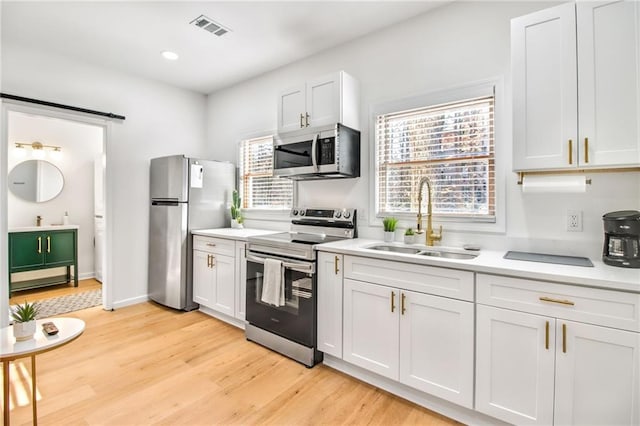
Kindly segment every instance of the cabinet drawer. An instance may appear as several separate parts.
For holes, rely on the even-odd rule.
[[[638,332],[640,331],[640,294],[598,289],[540,281],[484,274],[477,274],[476,280],[477,286],[477,302],[483,304],[559,318],[613,327]]]
[[[233,257],[235,256],[235,241],[231,240],[195,235],[193,237],[193,249],[217,254],[226,255]]]
[[[344,261],[344,276],[351,279],[391,286],[413,291],[470,301],[474,301],[474,276],[473,272],[421,265],[361,257],[345,256]]]

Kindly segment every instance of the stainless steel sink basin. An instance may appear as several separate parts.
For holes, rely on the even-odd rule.
[[[410,247],[388,244],[377,244],[365,248],[374,250],[406,254],[446,258],[453,259],[468,260],[476,258],[479,253],[470,253],[459,251],[454,251],[445,249],[433,248],[428,248]]]
[[[422,251],[416,254],[427,256],[446,258],[467,260],[477,258],[478,254],[465,253],[446,251]]]
[[[407,254],[417,254],[422,250],[416,248],[399,246],[389,245],[375,245],[367,248],[375,250],[393,252]]]

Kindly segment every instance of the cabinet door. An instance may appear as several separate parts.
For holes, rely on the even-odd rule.
[[[235,257],[213,254],[212,264],[215,275],[213,289],[213,304],[212,308],[227,315],[234,316],[235,296]]]
[[[393,288],[346,279],[344,279],[344,326],[343,359],[348,362],[394,380],[398,380],[399,374],[399,326],[398,303],[399,291]]]
[[[579,146],[581,151],[579,160],[585,167],[624,166],[637,166],[640,162],[640,136],[639,132],[640,116],[640,4],[636,1],[581,1],[576,3],[577,17],[579,112],[580,137]],[[584,150],[588,144],[588,151]]]
[[[549,425],[553,423],[554,368],[555,348],[555,320],[551,318],[481,305],[477,305],[476,309],[476,410],[513,424]]]
[[[235,260],[236,268],[236,304],[235,317],[241,321],[245,321],[246,311],[246,251],[245,253],[246,246],[246,242],[236,242],[236,256]]]
[[[577,92],[575,7],[572,2],[516,18],[511,21],[511,59],[513,98],[513,170],[573,168],[577,166]]]
[[[332,253],[320,252],[318,256],[318,281],[317,348],[321,351],[342,359],[342,330],[343,298],[343,256]]]
[[[556,343],[555,424],[568,425],[636,425],[640,423],[639,405],[640,397],[639,379],[640,375],[640,333],[632,332],[561,320],[557,320]]]
[[[213,286],[214,272],[211,266],[211,254],[200,250],[193,250],[193,301],[203,306],[211,308],[213,307]]]
[[[281,133],[300,129],[306,127],[306,108],[305,85],[303,84],[287,89],[278,94],[278,110],[277,114],[278,124],[278,133]]]
[[[417,389],[469,408],[473,408],[474,324],[474,303],[401,290],[400,309],[400,381]]]
[[[10,246],[10,254],[11,258],[10,267],[12,271],[18,270],[22,268],[26,270],[30,269],[35,266],[39,266],[44,264],[44,252],[46,248],[46,241],[44,241],[44,235],[40,233],[13,233],[9,234]]]
[[[320,126],[334,124],[341,121],[341,86],[340,73],[333,73],[333,74],[308,81],[306,85],[306,111],[309,115],[309,126]]]
[[[76,254],[76,233],[73,231],[60,231],[58,232],[48,232],[44,237],[43,245],[45,246],[45,261],[48,266],[63,265],[67,265],[74,262]]]

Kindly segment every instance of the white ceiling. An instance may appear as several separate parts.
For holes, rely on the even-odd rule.
[[[80,59],[86,62],[122,71],[206,94],[288,64],[363,35],[400,22],[444,3],[436,0],[406,1],[256,1],[196,2],[178,1],[106,2],[12,1],[2,0],[2,41],[41,49]],[[230,33],[219,37],[188,23],[202,14],[231,29]],[[160,52],[170,50],[179,54],[179,60],[171,62],[162,58]]]

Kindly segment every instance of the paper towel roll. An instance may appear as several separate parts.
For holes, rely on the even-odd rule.
[[[586,192],[586,177],[583,175],[525,175],[522,180],[522,193],[582,193]]]

